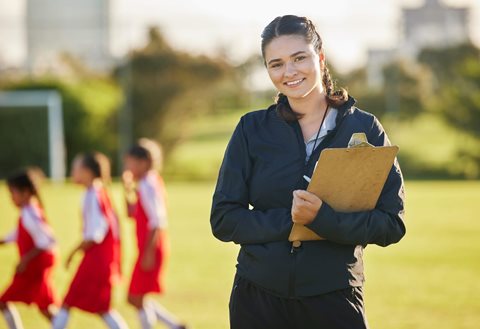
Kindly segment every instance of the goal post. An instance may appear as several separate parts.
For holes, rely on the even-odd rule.
[[[66,174],[66,165],[64,131],[62,107],[62,99],[60,93],[55,90],[31,90],[25,91],[0,91],[0,110],[3,108],[24,108],[47,109],[48,125],[49,170],[49,176],[54,181],[64,181]]]

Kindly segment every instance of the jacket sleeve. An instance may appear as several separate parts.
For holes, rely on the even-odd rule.
[[[218,239],[225,242],[233,241],[238,244],[250,244],[265,243],[277,241],[287,241],[292,225],[290,209],[284,208],[269,209],[262,211],[249,209],[249,189],[248,182],[252,167],[244,131],[244,119],[242,119],[235,130],[227,147],[220,170],[213,198],[210,221],[213,234]]]
[[[404,216],[404,202],[405,198],[404,183],[402,175],[397,159],[396,158],[389,174],[376,206],[375,210],[349,213],[338,212],[324,202],[313,222],[307,226],[321,236],[331,241],[344,244],[359,245],[375,244],[383,246],[398,242],[405,234],[406,230],[403,220]],[[370,142],[376,146],[387,146],[391,145],[380,123],[375,119],[371,129],[367,135]]]

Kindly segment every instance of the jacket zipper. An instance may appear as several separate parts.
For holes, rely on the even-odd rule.
[[[296,296],[296,290],[295,288],[296,280],[297,254],[299,250],[299,248],[292,245],[291,252],[290,252],[292,257],[290,274],[289,277],[289,290],[288,294],[290,298],[292,298]]]
[[[304,161],[304,167],[303,174],[308,176],[308,169],[312,160],[319,159],[313,155],[319,154],[325,148],[326,148],[335,134],[340,124],[343,119],[343,115],[340,120],[337,120],[335,128],[331,131],[327,132],[327,134],[322,141],[312,152],[311,156],[307,162]],[[289,283],[288,294],[290,298],[296,297],[296,288],[295,290],[296,280],[297,254],[301,248],[301,244],[299,247],[295,247],[292,242],[290,253],[292,257],[291,266],[289,276]],[[304,143],[300,125],[297,120],[294,125],[295,134],[300,148],[302,151],[303,160],[306,158],[306,149]]]

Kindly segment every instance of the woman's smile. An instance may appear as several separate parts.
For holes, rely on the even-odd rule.
[[[305,78],[300,78],[302,79],[298,79],[290,81],[284,82],[284,85],[289,86],[287,87],[293,88],[297,87],[301,85],[304,80],[305,82]]]

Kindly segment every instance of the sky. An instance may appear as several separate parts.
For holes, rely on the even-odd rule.
[[[222,49],[233,61],[240,62],[252,54],[259,53],[260,37],[263,28],[278,15],[293,14],[306,16],[313,20],[324,41],[327,58],[338,69],[345,72],[365,64],[367,49],[371,47],[393,47],[399,41],[399,20],[402,6],[411,7],[419,6],[424,0],[310,0],[290,1],[278,0],[274,1],[250,0],[233,1],[223,0],[178,0],[174,1],[150,0],[112,0],[112,33],[111,48],[113,53],[120,56],[130,48],[140,46],[145,43],[147,27],[153,25],[161,27],[170,43],[176,48],[196,53],[213,54]],[[25,0],[0,0],[0,60],[19,65],[25,57],[25,39],[23,25]],[[470,27],[473,41],[480,46],[480,0],[442,0],[446,4],[454,6],[471,6]]]

